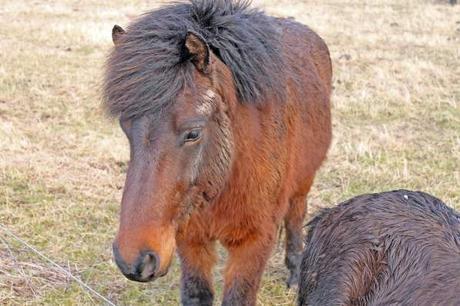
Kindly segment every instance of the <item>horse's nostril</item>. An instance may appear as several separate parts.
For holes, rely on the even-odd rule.
[[[154,278],[156,272],[158,260],[156,255],[152,252],[150,251],[143,254],[136,270],[138,271],[136,271],[139,275],[141,280],[150,280]]]
[[[157,268],[159,267],[159,261],[158,257],[154,252],[150,251],[142,251],[139,256],[134,263],[129,264],[125,262],[120,253],[118,248],[114,243],[113,250],[115,261],[121,272],[129,279],[134,281],[145,282],[150,281],[159,276],[157,272]]]

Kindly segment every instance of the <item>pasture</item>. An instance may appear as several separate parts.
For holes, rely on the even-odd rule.
[[[119,204],[129,157],[128,144],[117,123],[107,118],[101,107],[100,88],[105,57],[112,46],[111,29],[115,23],[126,26],[132,18],[161,4],[153,1],[94,1],[0,0],[0,222],[116,304],[133,304],[176,305],[179,301],[179,268],[176,260],[167,276],[152,283],[142,284],[131,282],[124,278],[113,263],[111,244],[118,225]],[[317,1],[259,0],[254,3],[275,16],[291,16],[308,25],[324,38],[330,49],[334,68],[333,113],[334,139],[327,160],[319,172],[309,197],[309,213],[359,194],[402,188],[420,190],[431,193],[456,209],[460,209],[460,8],[439,0],[363,0]],[[101,304],[98,299],[0,230],[0,304]],[[282,240],[277,246],[267,268],[258,297],[259,305],[294,305],[296,298],[295,291],[286,289]],[[217,296],[221,297],[221,269],[216,269]]]

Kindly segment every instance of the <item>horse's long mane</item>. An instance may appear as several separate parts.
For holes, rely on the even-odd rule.
[[[156,112],[163,109],[173,101],[185,84],[191,84],[193,67],[189,60],[184,60],[182,51],[186,33],[190,30],[200,33],[206,40],[212,50],[229,68],[232,72],[237,93],[241,103],[252,103],[261,102],[269,95],[281,97],[283,93],[284,83],[282,76],[283,63],[281,54],[280,31],[276,25],[276,21],[259,10],[249,8],[249,1],[241,0],[192,0],[186,3],[176,3],[145,14],[129,26],[119,45],[112,52],[108,59],[104,87],[104,96],[108,110],[114,116],[122,115],[128,117],[134,117],[150,112]]]

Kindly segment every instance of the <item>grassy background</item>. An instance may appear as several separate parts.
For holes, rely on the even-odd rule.
[[[91,286],[118,304],[149,304],[174,305],[178,303],[178,284],[179,270],[176,262],[167,276],[152,284],[139,284],[126,281],[112,262],[111,241],[117,228],[119,203],[128,157],[127,142],[116,123],[105,118],[100,108],[100,84],[104,59],[111,45],[111,29],[114,23],[125,26],[133,16],[155,7],[158,3],[136,0],[86,1],[0,0],[0,222],[80,277]],[[310,197],[310,212],[358,194],[401,188],[424,190],[437,196],[453,207],[460,208],[460,6],[450,7],[445,1],[425,0],[361,0],[283,1],[255,1],[270,13],[279,16],[292,16],[316,30],[329,44],[334,65],[334,142],[327,161],[318,176]],[[0,304],[85,304],[100,303],[65,276],[0,231]],[[284,288],[286,273],[283,263],[283,250],[281,242],[276,249],[265,274],[259,296],[259,305],[292,305],[295,301],[295,293]],[[221,287],[220,266],[216,272],[219,293]]]

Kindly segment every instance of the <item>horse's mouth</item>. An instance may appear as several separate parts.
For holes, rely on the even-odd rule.
[[[168,274],[169,268],[167,269],[163,272],[159,273],[158,274],[155,278],[160,278],[166,276]]]
[[[139,282],[143,283],[152,282],[159,278],[163,277],[168,274],[169,269],[167,269],[163,272],[161,272],[155,273],[143,278],[140,278],[138,274],[131,273],[127,274],[123,274],[126,278],[132,281]]]

